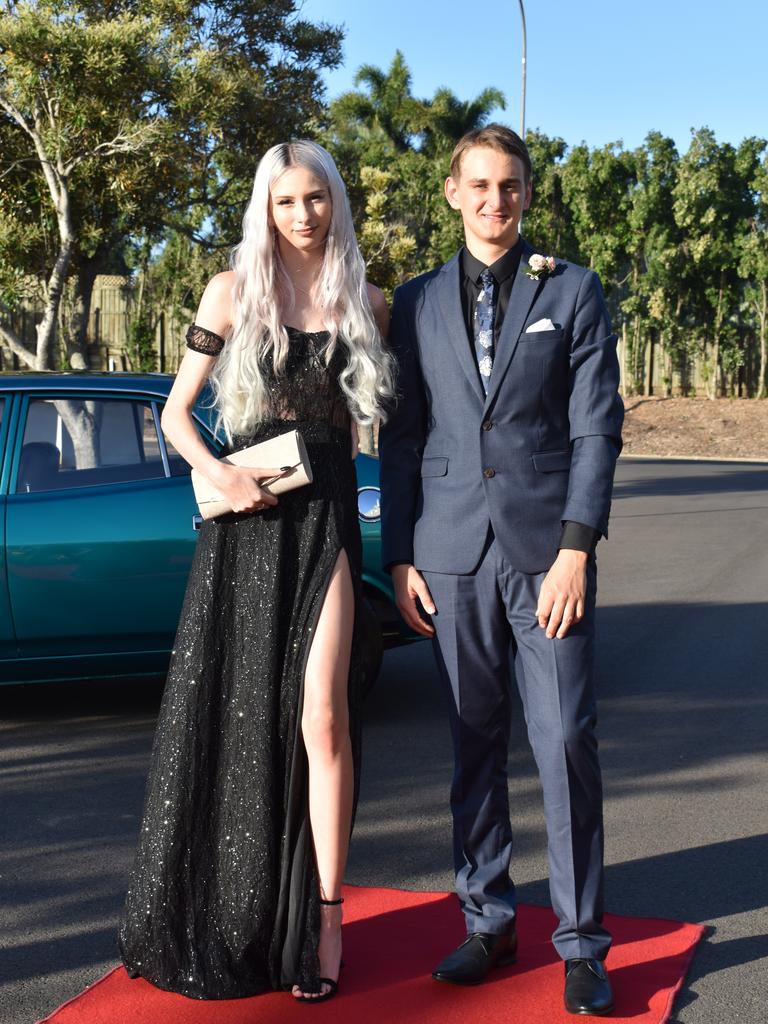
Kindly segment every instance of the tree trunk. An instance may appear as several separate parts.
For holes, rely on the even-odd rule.
[[[62,399],[53,402],[70,435],[75,453],[75,463],[78,469],[93,468],[99,466],[98,437],[95,413],[95,403],[91,401]]]
[[[719,397],[720,387],[719,388],[720,368],[720,340],[722,315],[723,282],[721,273],[721,280],[718,295],[718,300],[716,312],[714,336],[714,347],[712,365],[712,373],[710,385],[710,399],[715,399]]]
[[[645,348],[645,387],[644,385],[645,394],[649,397],[653,395],[654,365],[654,334],[653,329],[649,330]]]
[[[77,371],[88,369],[87,345],[87,332],[91,308],[93,288],[99,268],[99,258],[95,257],[84,261],[79,268],[75,282],[73,305],[67,341],[67,363],[70,368]]]
[[[718,377],[719,355],[719,335],[716,334],[714,342],[711,369],[711,373],[709,385],[709,397],[712,401],[718,397]]]
[[[47,285],[45,307],[42,320],[37,326],[37,349],[35,363],[35,369],[42,370],[55,368],[55,349],[58,314],[72,251],[72,243],[70,238],[62,238],[60,245],[59,252]]]
[[[663,331],[659,331],[659,359],[662,370],[662,380],[664,397],[668,398],[672,396],[673,390],[673,375],[674,375],[672,354],[666,343],[666,333]]]
[[[760,327],[760,367],[759,372],[757,398],[762,399],[766,398],[766,391],[767,385],[766,378],[766,374],[768,359],[768,340],[766,336],[766,330],[768,318],[768,282],[763,281],[761,287],[761,296],[762,300],[761,307],[759,311]]]
[[[674,324],[671,336],[674,348],[677,355],[680,375],[680,385],[682,397],[688,397],[690,392],[690,375],[689,354],[686,346],[681,349],[679,342],[680,321],[683,307],[683,294],[678,294],[675,311]],[[673,376],[674,370],[669,374]],[[674,368],[674,357],[672,363]]]
[[[627,397],[629,390],[627,384],[627,374],[628,370],[627,365],[628,358],[627,341],[627,329],[626,320],[623,318],[621,328],[621,348],[620,371],[620,389],[623,396]]]
[[[51,369],[55,368],[57,326],[59,311],[75,240],[72,227],[70,199],[68,189],[68,176],[60,161],[54,162],[46,150],[39,119],[39,112],[36,112],[34,130],[27,128],[37,152],[43,174],[46,180],[56,214],[59,238],[59,248],[57,257],[46,285],[46,298],[43,319],[37,327],[37,342],[36,369]]]
[[[22,338],[8,326],[0,323],[0,338],[8,347],[11,351],[25,363],[28,368],[33,369],[36,367],[36,353],[25,344]]]
[[[69,252],[60,253],[52,275],[54,282],[53,287],[48,290],[43,317],[36,329],[37,339],[35,365],[35,370],[55,369],[55,350],[57,334],[57,323],[67,266],[69,262]]]
[[[56,338],[58,317],[74,245],[67,179],[61,174],[55,174],[52,165],[47,161],[43,165],[56,211],[59,234],[59,249],[57,257],[46,285],[46,297],[43,317],[37,328],[37,344],[36,369],[54,369],[56,360]]]

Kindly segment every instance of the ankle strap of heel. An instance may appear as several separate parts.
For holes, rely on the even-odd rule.
[[[332,900],[327,900],[322,898],[318,899],[320,904],[326,906],[334,906],[343,904],[344,897]]]

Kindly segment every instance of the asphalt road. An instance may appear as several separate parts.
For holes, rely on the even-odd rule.
[[[607,908],[616,913],[684,919],[710,926],[675,1008],[676,1024],[763,1024],[768,1018],[768,759],[768,465],[623,459],[619,466],[610,540],[599,547],[599,649],[600,731],[606,802]],[[31,1024],[99,976],[116,961],[115,928],[138,827],[152,729],[161,691],[158,683],[130,682],[0,689],[0,915],[0,1021],[4,1024]],[[429,889],[451,888],[447,800],[451,766],[448,732],[429,646],[423,643],[386,654],[382,677],[368,704],[362,797],[348,874],[351,882]],[[515,877],[522,901],[547,903],[545,840],[537,780],[518,712],[510,755],[510,794],[516,828]]]

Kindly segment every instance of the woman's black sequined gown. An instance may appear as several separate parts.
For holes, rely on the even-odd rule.
[[[164,989],[203,999],[242,997],[299,983],[305,990],[317,989],[319,917],[318,890],[308,813],[307,760],[300,729],[304,667],[331,572],[342,548],[347,554],[357,597],[348,693],[356,794],[360,759],[360,701],[377,655],[378,632],[360,588],[361,549],[349,420],[338,379],[345,357],[339,347],[327,367],[321,352],[328,336],[289,330],[291,346],[285,373],[270,381],[274,407],[286,415],[261,425],[253,436],[235,438],[234,450],[297,427],[304,437],[314,476],[313,484],[282,495],[276,508],[252,514],[231,515],[203,522],[192,566],[156,731],[139,845],[119,934],[121,954],[128,972]],[[221,339],[194,327],[188,336],[189,347],[215,355]]]

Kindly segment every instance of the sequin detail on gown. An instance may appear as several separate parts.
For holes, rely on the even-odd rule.
[[[253,436],[234,438],[233,450],[297,427],[304,437],[315,478],[311,485],[282,495],[278,507],[253,514],[232,514],[203,522],[190,574],[155,735],[138,849],[119,932],[120,951],[128,973],[189,997],[212,999],[242,997],[298,984],[306,991],[318,989],[319,896],[308,816],[307,761],[300,728],[305,663],[326,590],[340,550],[346,550],[355,589],[355,623],[348,691],[356,799],[359,784],[361,699],[378,658],[379,632],[360,590],[361,547],[348,415],[337,377],[345,361],[340,347],[326,366],[327,333],[309,334],[291,329],[286,373],[268,380],[274,406],[285,416],[262,424]]]

